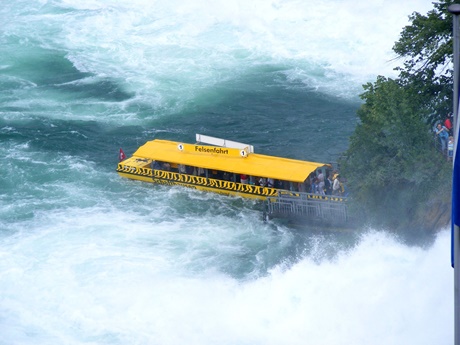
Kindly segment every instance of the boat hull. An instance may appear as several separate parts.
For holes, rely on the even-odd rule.
[[[172,186],[181,186],[194,189],[226,195],[239,196],[252,199],[265,200],[269,197],[275,197],[278,193],[278,189],[274,188],[264,187],[221,180],[192,175],[182,174],[179,173],[145,168],[139,168],[120,166],[117,170],[118,174],[122,177],[156,184]]]

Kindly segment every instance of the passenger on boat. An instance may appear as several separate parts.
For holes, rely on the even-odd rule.
[[[267,181],[267,187],[273,188],[275,187],[275,183],[273,178],[268,178]]]
[[[243,184],[248,184],[248,176],[244,174],[241,174],[240,177],[240,182]]]
[[[313,176],[311,185],[311,189],[310,193],[313,194],[317,194],[318,192],[318,178]]]
[[[339,174],[336,173],[333,177],[332,194],[335,195],[339,195],[340,193],[340,187]]]
[[[317,178],[318,178],[318,194],[323,195],[325,195],[325,187],[324,176],[322,171],[320,171],[320,172]]]
[[[318,175],[317,176],[319,182],[324,182],[324,176],[322,171],[319,171]]]
[[[157,170],[162,170],[162,166],[161,162],[154,160],[156,161],[152,161],[152,169]]]
[[[223,179],[223,172],[218,170],[210,170],[210,177],[214,179]]]
[[[186,166],[182,164],[178,164],[178,172],[182,174],[186,174],[187,172]]]
[[[325,186],[326,192],[325,190],[326,195],[330,195],[332,194],[332,190],[333,180],[331,178],[331,174],[328,174],[327,179],[325,181]]]
[[[197,175],[200,176],[205,177],[206,174],[204,169],[202,168],[197,168]]]

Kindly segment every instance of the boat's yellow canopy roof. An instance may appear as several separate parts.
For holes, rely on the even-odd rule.
[[[148,142],[140,147],[132,156],[135,157],[185,165],[240,174],[297,182],[304,182],[309,175],[318,168],[330,165],[323,163],[318,163],[271,156],[259,154],[243,152],[239,149],[195,144],[187,144],[164,140],[157,139]]]

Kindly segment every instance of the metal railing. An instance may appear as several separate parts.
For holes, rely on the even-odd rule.
[[[447,141],[446,147],[444,151],[442,149],[442,145],[440,140],[438,136],[434,135],[433,137],[433,141],[435,149],[439,152],[444,156],[445,156],[448,161],[451,161],[453,157],[453,151],[450,151],[449,153],[449,146]]]
[[[283,193],[279,193],[277,197],[268,197],[266,203],[266,210],[267,216],[277,218],[277,217],[286,218],[299,218],[315,222],[331,224],[344,224],[348,222],[349,218],[347,206],[347,198],[343,197],[327,196],[322,196],[315,194],[297,192],[288,194]]]

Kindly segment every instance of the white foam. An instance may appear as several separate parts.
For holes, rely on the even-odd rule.
[[[46,38],[46,44],[53,40],[56,47],[68,50],[68,57],[80,71],[125,81],[124,87],[160,107],[174,103],[179,107],[217,84],[243,75],[256,66],[263,65],[279,66],[281,72],[286,74],[290,80],[297,80],[309,87],[350,98],[361,92],[361,84],[374,80],[377,75],[394,75],[393,69],[401,61],[395,61],[391,49],[403,27],[408,24],[408,17],[414,10],[425,14],[433,5],[423,0],[409,2],[376,0],[364,2],[334,0],[330,1],[260,0],[249,2],[241,0],[208,2],[203,0],[185,1],[120,1],[109,6],[105,1],[89,0],[82,2],[62,1],[60,5],[75,11],[47,17],[48,25],[63,28],[61,35]]]
[[[312,235],[312,246],[296,253],[297,230],[263,223],[250,202],[176,188],[163,188],[121,179],[92,162],[71,155],[44,153],[26,140],[21,144],[8,140],[0,150],[5,158],[3,183],[9,192],[0,196],[0,343],[11,344],[261,344],[442,344],[453,343],[453,274],[449,261],[449,230],[441,231],[433,245],[425,249],[405,246],[378,231],[365,233],[359,243],[334,255],[328,253],[335,241]],[[343,2],[262,1],[248,2],[241,1],[122,1],[110,5],[98,0],[72,1],[59,2],[72,10],[46,17],[48,27],[60,28],[56,36],[41,35],[47,46],[68,49],[68,58],[80,69],[97,75],[80,82],[89,84],[107,77],[124,81],[124,86],[136,93],[135,100],[172,109],[182,101],[196,99],[200,92],[261,66],[276,64],[292,85],[297,81],[312,88],[339,91],[390,69],[387,62],[392,43],[413,6],[432,6],[423,0],[416,3],[372,1],[367,3]],[[3,114],[11,124],[1,129],[5,134],[30,119],[30,115]],[[37,99],[10,104],[33,108],[49,101]],[[55,116],[66,117],[59,108]],[[77,130],[70,134],[81,137]]]
[[[238,255],[238,251],[222,244],[240,236],[209,218],[201,220],[201,229],[194,228],[194,221],[149,223],[130,212],[85,210],[69,210],[73,216],[55,213],[45,217],[59,222],[48,222],[4,240],[0,250],[0,291],[2,298],[1,319],[9,321],[0,325],[8,326],[4,342],[15,343],[20,339],[38,344],[53,342],[80,344],[93,341],[97,343],[226,344],[305,344],[305,338],[312,344],[335,344],[342,343],[365,344],[451,344],[453,331],[452,270],[449,263],[449,231],[442,231],[433,246],[427,249],[409,248],[378,232],[366,234],[359,245],[331,260],[316,261],[307,256],[288,268],[282,265],[274,268],[268,276],[250,280],[239,281],[215,269],[205,269],[191,274],[186,260],[206,259],[206,255],[199,255],[199,242],[206,241]],[[189,259],[183,250],[188,241]]]

